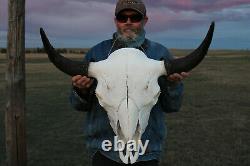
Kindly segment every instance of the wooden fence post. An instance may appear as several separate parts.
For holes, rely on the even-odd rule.
[[[25,136],[26,138],[25,127],[25,0],[8,0],[8,12],[9,16],[8,21],[8,34],[7,57],[7,62],[6,79],[7,87],[6,85],[7,99],[5,117],[6,145],[7,166],[27,166],[27,154],[26,143]]]

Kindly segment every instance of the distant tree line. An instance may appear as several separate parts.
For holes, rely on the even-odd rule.
[[[1,48],[0,51],[0,53],[6,53],[6,48]]]
[[[70,48],[59,48],[55,50],[59,51],[58,52],[66,54],[68,53],[77,54],[84,54],[88,52],[86,51],[90,50],[86,48],[80,49],[74,48],[70,49],[72,48],[68,49]],[[42,48],[26,48],[25,51],[25,53],[45,53],[45,50]],[[5,48],[0,48],[0,53],[6,53],[7,51],[7,49]]]
[[[57,48],[59,49],[55,49],[59,52],[63,54],[86,54],[88,52],[89,48]],[[42,48],[26,48],[25,51],[25,53],[45,53],[45,50]],[[232,50],[230,51],[233,51],[238,52],[236,51],[249,52],[250,50],[250,49],[246,48],[248,49]],[[0,53],[1,53],[5,54],[7,51],[7,49],[5,48],[0,48]],[[182,49],[171,49],[172,51],[176,50],[181,51],[185,51]],[[218,51],[224,51],[222,50],[217,50]],[[216,50],[212,50],[212,51],[216,51]]]

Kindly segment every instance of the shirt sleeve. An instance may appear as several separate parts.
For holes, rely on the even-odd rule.
[[[81,97],[76,90],[72,87],[71,92],[69,97],[70,101],[70,103],[75,110],[82,111],[86,112],[87,111],[87,107],[88,103],[86,99]]]
[[[90,110],[91,108],[91,102],[93,97],[94,89],[93,89],[96,83],[95,84],[95,80],[93,84],[90,88],[85,94],[82,94],[79,89],[73,86],[71,87],[70,92],[69,98],[71,106],[76,110],[79,111],[86,112]],[[93,53],[93,51],[91,50],[85,55],[87,56],[83,57],[89,61],[91,61]]]
[[[180,110],[182,102],[183,95],[183,91],[184,87],[182,82],[176,83],[175,83],[168,81],[166,76],[161,76],[160,78],[159,76],[158,83],[159,85],[161,90],[161,94],[159,97],[159,102],[161,107],[163,111],[167,113],[176,112]],[[163,58],[163,59],[170,60],[174,58],[166,48]]]
[[[158,81],[161,91],[161,93],[159,97],[159,103],[163,111],[167,113],[175,112],[179,111],[182,103],[183,93],[183,83],[181,82],[177,83],[173,83],[167,80],[166,76],[162,76],[160,77],[159,77]]]

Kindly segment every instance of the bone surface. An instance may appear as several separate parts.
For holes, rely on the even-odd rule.
[[[160,88],[157,81],[159,76],[166,74],[164,63],[163,61],[157,61],[149,58],[140,50],[132,48],[123,48],[114,52],[105,60],[93,63],[91,62],[89,66],[88,75],[96,78],[98,82],[96,90],[96,95],[100,104],[107,112],[110,122],[111,127],[120,140],[124,141],[125,143],[131,140],[140,141],[141,137],[147,126],[151,109],[156,103],[160,94]],[[127,162],[133,163],[137,160],[139,151],[135,151],[134,155],[130,152],[126,152],[124,156],[122,152],[120,152],[120,158],[125,163],[129,163]]]

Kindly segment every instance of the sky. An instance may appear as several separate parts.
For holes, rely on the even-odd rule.
[[[174,48],[189,49],[196,48],[204,38],[211,22],[215,20],[215,28],[214,37],[211,46],[212,49],[250,49],[250,0],[143,0],[147,8],[147,14],[149,18],[146,28],[146,37],[162,44],[169,48]],[[35,47],[42,47],[42,43],[39,34],[39,28],[43,27],[55,48],[89,48],[104,40],[111,38],[116,29],[114,23],[114,11],[117,0],[30,0],[26,0],[26,19],[25,17],[26,33],[25,42],[26,48]],[[6,47],[8,20],[8,0],[0,0],[0,48]]]

